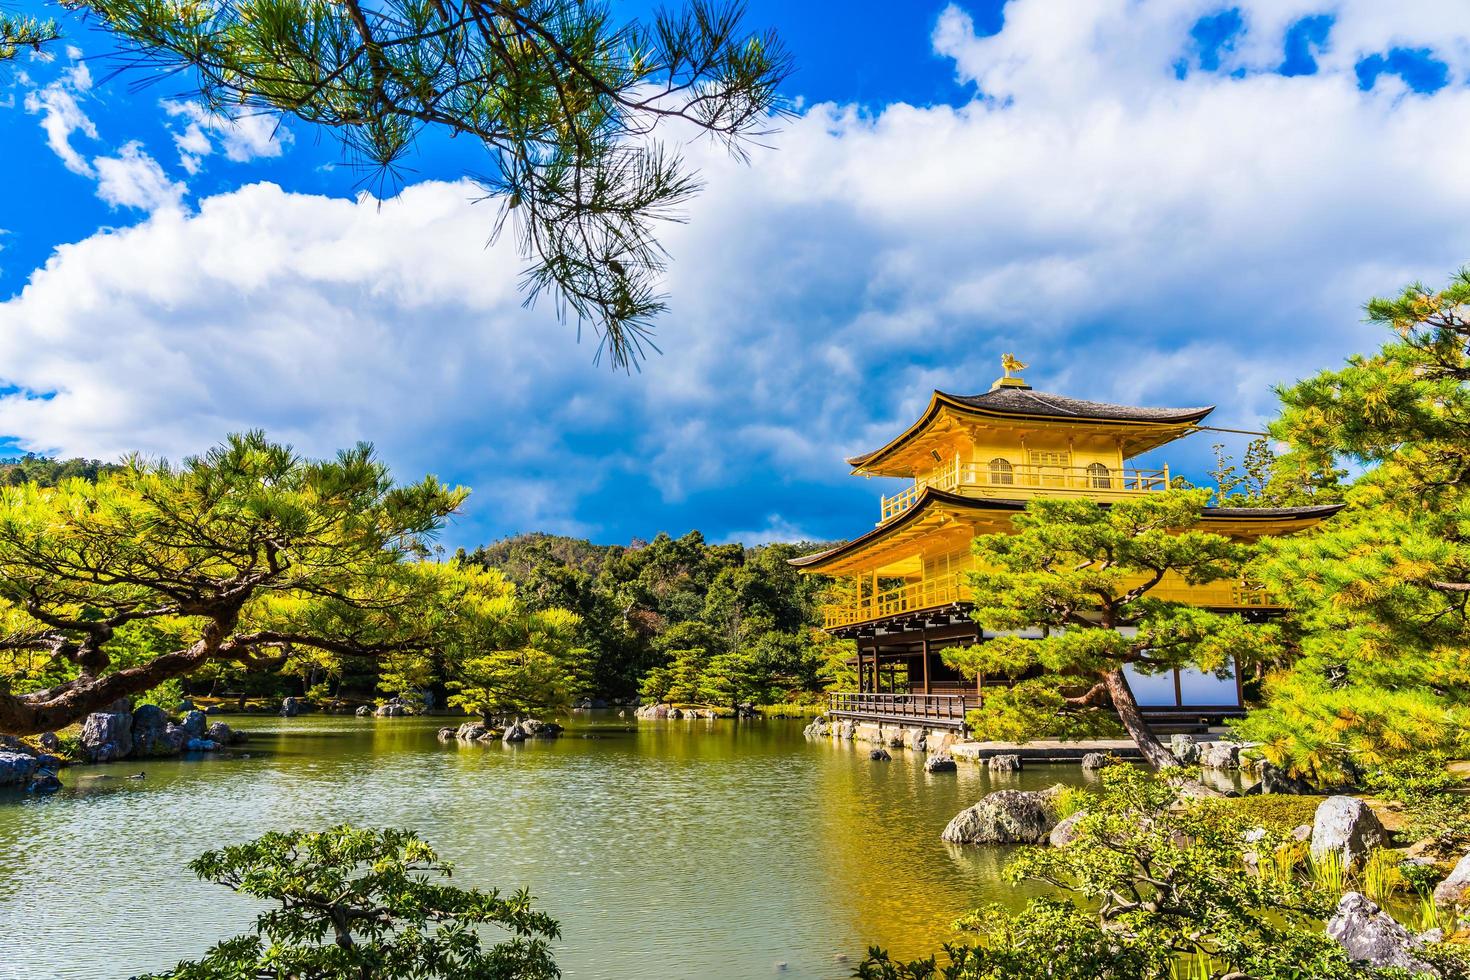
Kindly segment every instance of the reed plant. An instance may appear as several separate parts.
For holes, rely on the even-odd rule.
[[[1321,891],[1329,895],[1340,896],[1346,891],[1348,870],[1339,852],[1327,851],[1320,855],[1311,857],[1308,864],[1311,881]]]
[[[1405,884],[1405,879],[1400,867],[1400,858],[1392,852],[1383,848],[1376,848],[1369,856],[1359,876],[1360,890],[1370,899],[1381,906],[1388,904],[1392,899],[1395,892],[1399,891]]]

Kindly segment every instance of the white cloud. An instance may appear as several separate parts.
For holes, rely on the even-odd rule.
[[[202,159],[212,154],[218,145],[229,161],[241,163],[255,159],[279,157],[294,140],[291,132],[280,125],[276,117],[261,113],[233,116],[210,111],[196,102],[165,101],[161,104],[168,115],[185,121],[184,129],[174,132],[174,141],[180,157],[180,164],[191,176],[202,168]]]
[[[114,208],[127,207],[150,212],[165,208],[178,209],[187,190],[183,184],[169,179],[159,164],[144,150],[139,142],[133,141],[123,145],[116,157],[96,157],[93,161],[98,183],[97,196]]]
[[[46,135],[49,148],[59,157],[67,169],[82,176],[94,177],[95,173],[81,153],[70,142],[77,132],[91,139],[98,139],[98,132],[94,123],[80,106],[79,101],[92,87],[90,72],[78,49],[68,46],[67,53],[71,63],[53,82],[27,93],[24,104],[27,113],[41,115],[41,126]],[[21,84],[30,84],[29,76],[25,76]]]
[[[526,312],[516,287],[521,265],[506,243],[483,247],[493,215],[468,184],[420,183],[394,201],[329,199],[257,185],[202,200],[197,215],[164,208],[139,225],[62,247],[17,299],[0,305],[0,382],[52,397],[0,397],[0,428],[32,448],[107,456],[131,449],[179,455],[256,424],[312,453],[372,438],[404,474],[432,470],[477,486],[470,514],[491,532],[540,525],[597,532],[597,522],[720,498],[724,526],[766,536],[855,534],[876,512],[833,514],[836,488],[877,496],[879,483],[854,484],[839,457],[880,444],[917,416],[931,388],[985,390],[1005,349],[1031,362],[1032,383],[1086,397],[1170,404],[1220,403],[1219,423],[1249,427],[1274,406],[1270,388],[1379,342],[1358,306],[1415,278],[1439,279],[1469,257],[1470,194],[1459,165],[1470,149],[1470,89],[1454,84],[1430,97],[1358,91],[1350,54],[1428,38],[1461,78],[1470,29],[1456,9],[1435,20],[1415,5],[1400,23],[1346,1],[1320,75],[1287,79],[1260,71],[1174,74],[1201,4],[1012,0],[1002,34],[978,39],[955,9],[941,18],[935,41],[988,96],[962,107],[893,105],[871,115],[846,106],[813,105],[746,169],[701,142],[686,148],[708,183],[685,224],[667,229],[672,307],[657,338],[666,352],[630,378],[597,367],[545,307]],[[1244,3],[1250,30],[1231,56],[1247,66],[1279,63],[1284,27],[1306,4]],[[1171,461],[1209,456],[1205,442],[1170,452]]]

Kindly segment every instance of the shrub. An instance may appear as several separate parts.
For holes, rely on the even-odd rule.
[[[344,824],[322,832],[273,832],[245,844],[203,854],[189,865],[199,878],[225,885],[240,893],[280,904],[257,917],[256,932],[219,942],[200,961],[180,963],[174,970],[136,980],[213,980],[262,976],[311,978],[315,980],[395,980],[473,977],[483,980],[550,980],[559,976],[547,942],[560,936],[557,921],[533,909],[524,890],[505,900],[494,891],[464,890],[437,881],[453,872],[413,831],[359,829]],[[486,946],[478,926],[495,925],[513,933],[509,939]]]

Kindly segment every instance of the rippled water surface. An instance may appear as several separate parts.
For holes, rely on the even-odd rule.
[[[965,766],[956,774],[927,775],[920,757],[896,749],[892,763],[869,762],[865,748],[804,739],[799,722],[647,722],[583,716],[561,740],[518,745],[440,745],[434,736],[441,719],[228,719],[251,732],[247,758],[180,759],[71,769],[62,792],[47,800],[0,794],[0,979],[123,978],[198,955],[215,940],[250,929],[257,907],[225,889],[192,879],[183,865],[200,852],[281,828],[320,828],[336,822],[413,827],[456,864],[459,885],[530,887],[539,905],[563,923],[558,959],[568,978],[846,977],[871,943],[905,954],[927,953],[948,936],[947,923],[980,901],[1018,898],[999,878],[1001,850],[953,850],[937,838],[953,814],[993,788],[1028,788],[1081,778],[1074,766],[1038,767],[1013,776]]]

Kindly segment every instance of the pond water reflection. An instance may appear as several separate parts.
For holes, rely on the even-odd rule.
[[[564,928],[557,959],[570,978],[847,977],[870,943],[904,954],[928,952],[949,935],[948,923],[978,902],[1024,897],[998,877],[1004,850],[950,848],[938,839],[948,819],[990,790],[1084,781],[1078,766],[1044,766],[1002,775],[964,764],[958,774],[925,774],[921,756],[898,751],[888,764],[869,761],[866,747],[807,741],[796,720],[632,722],[603,712],[575,717],[563,739],[512,745],[440,745],[434,734],[442,719],[229,718],[251,732],[247,758],[166,760],[72,769],[65,790],[49,800],[0,795],[0,978],[116,978],[168,966],[250,926],[256,906],[220,887],[192,880],[183,866],[199,852],[276,829],[322,827],[338,822],[413,827],[457,865],[456,883],[509,889],[525,884]]]

